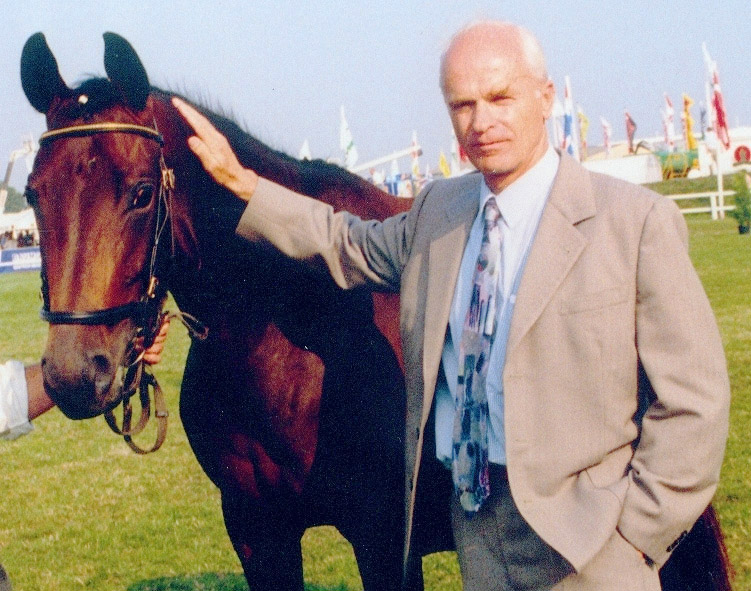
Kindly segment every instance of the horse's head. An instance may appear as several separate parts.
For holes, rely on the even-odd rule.
[[[67,88],[59,73],[57,63],[41,33],[36,33],[25,43],[20,64],[23,89],[33,107],[46,115],[48,130],[40,139],[40,146],[25,195],[35,210],[39,230],[43,264],[42,285],[44,300],[43,317],[51,323],[42,363],[46,390],[66,415],[72,418],[87,418],[109,410],[120,401],[124,369],[138,357],[134,341],[140,332],[150,338],[161,303],[162,292],[149,299],[147,293],[156,256],[152,249],[162,228],[168,227],[162,179],[161,137],[156,130],[149,82],[141,62],[127,41],[116,35],[105,33],[105,68],[108,78],[89,80],[76,89]]]

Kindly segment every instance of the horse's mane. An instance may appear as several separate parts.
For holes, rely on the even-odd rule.
[[[204,101],[195,100],[176,92],[152,87],[151,93],[167,102],[173,95],[183,98],[201,110],[227,139],[243,165],[253,169],[260,175],[300,193],[319,199],[332,205],[337,209],[347,209],[362,217],[382,219],[408,208],[411,201],[396,198],[382,191],[366,180],[336,165],[319,159],[311,160],[299,160],[262,142],[244,129],[227,114],[217,112],[206,106]],[[72,101],[66,102],[64,115],[71,118],[86,118],[109,107],[122,104],[122,95],[119,89],[106,78],[93,77],[82,82],[71,94],[86,95],[86,102]]]
[[[276,150],[263,143],[226,116],[218,114],[204,108],[203,111],[222,134],[227,138],[243,165],[253,169],[260,175],[300,193],[319,199],[330,204],[336,209],[346,209],[363,217],[382,219],[408,208],[410,201],[396,198],[382,191],[366,180],[336,165],[320,159],[308,160],[298,160],[281,151]]]

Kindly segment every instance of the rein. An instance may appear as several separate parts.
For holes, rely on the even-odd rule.
[[[170,218],[170,202],[175,183],[174,170],[167,168],[162,152],[160,155],[161,180],[158,194],[156,226],[149,265],[149,277],[146,291],[140,300],[113,307],[90,311],[54,311],[50,309],[47,281],[44,264],[42,268],[42,294],[44,303],[39,316],[49,324],[114,325],[125,319],[132,319],[138,328],[135,337],[144,336],[144,346],[148,346],[153,341],[166,313],[161,312],[166,293],[165,288],[160,288],[156,270],[161,235],[167,226]],[[116,378],[121,390],[123,413],[121,428],[111,410],[104,414],[106,422],[115,433],[122,436],[134,452],[144,454],[157,451],[166,438],[168,413],[163,393],[155,378],[147,368],[142,354],[129,364],[118,368]],[[157,142],[162,150],[164,143],[162,135],[154,128],[128,123],[106,122],[65,127],[44,132],[39,139],[40,146],[65,138],[84,137],[104,133],[124,133],[138,135]],[[150,449],[144,449],[135,444],[131,438],[144,429],[151,415],[151,398],[153,394],[157,431],[156,441]],[[141,403],[140,421],[131,427],[132,411],[130,398],[138,392]],[[193,334],[198,338],[205,338],[205,334]]]

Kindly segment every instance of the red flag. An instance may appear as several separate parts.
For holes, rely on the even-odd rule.
[[[723,96],[720,87],[718,74],[715,67],[713,74],[713,95],[712,100],[716,116],[716,133],[718,138],[726,149],[730,147],[730,142],[729,133],[724,105]]]
[[[705,44],[702,44],[702,48],[706,65],[712,85],[712,94],[711,101],[714,113],[714,129],[718,139],[726,149],[730,147],[729,129],[728,131],[727,120],[723,97],[720,87],[718,69],[715,61],[711,59]]]
[[[629,153],[634,153],[634,149],[633,145],[634,135],[637,127],[636,124],[630,115],[628,111],[625,111],[625,122],[628,140]]]

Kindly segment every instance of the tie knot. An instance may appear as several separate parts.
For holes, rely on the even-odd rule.
[[[484,219],[488,222],[496,222],[501,216],[500,210],[497,204],[495,197],[491,196],[486,202],[484,208]]]
[[[485,228],[490,229],[497,227],[498,221],[501,217],[501,213],[494,196],[491,196],[485,203],[483,214],[484,214]]]

